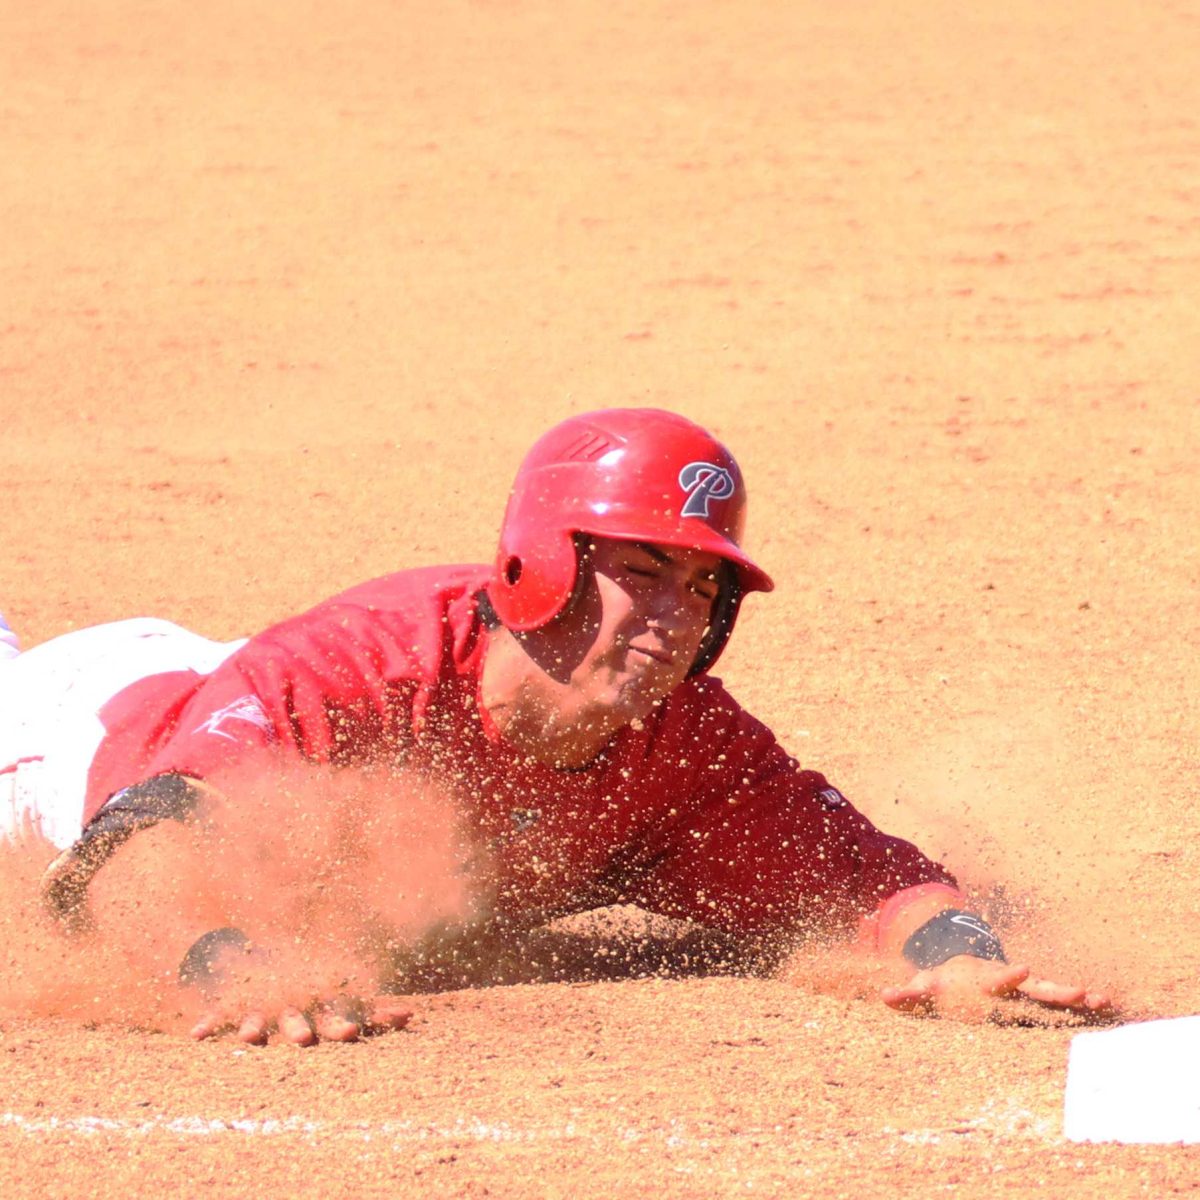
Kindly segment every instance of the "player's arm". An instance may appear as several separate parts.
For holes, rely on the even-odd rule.
[[[221,800],[221,792],[202,781],[269,766],[290,756],[328,763],[335,738],[330,719],[319,655],[280,653],[270,630],[247,643],[206,678],[172,720],[174,728],[145,763],[146,779],[104,798],[114,778],[127,778],[129,756],[144,754],[144,746],[127,744],[121,731],[130,722],[123,695],[116,697],[100,716],[107,728],[119,730],[101,749],[102,767],[93,766],[89,787],[99,791],[85,802],[85,819],[92,813],[79,839],[53,862],[43,878],[42,893],[47,906],[68,930],[87,930],[87,888],[97,872],[133,835],[164,820],[187,821],[195,815],[205,798]]]
[[[408,1007],[383,999],[371,1004],[340,995],[316,1001],[303,1011],[291,1005],[251,1006],[238,1003],[239,984],[249,969],[270,973],[270,952],[253,946],[243,932],[229,927],[212,930],[199,937],[183,956],[178,972],[179,985],[200,995],[203,1012],[191,1032],[199,1040],[232,1028],[242,1042],[263,1043],[276,1028],[283,1040],[302,1046],[321,1040],[352,1041],[364,1033],[403,1028],[412,1014]],[[89,931],[92,922],[86,893],[94,876],[131,837],[164,821],[188,822],[202,817],[205,809],[221,802],[221,793],[206,781],[168,772],[155,776],[115,794],[86,828],[80,838],[52,862],[40,881],[44,905],[67,932],[78,935]]]
[[[905,983],[882,990],[880,999],[897,1011],[975,1021],[991,1018],[998,1004],[1024,1000],[1032,1008],[1064,1009],[1090,1019],[1104,1019],[1114,1011],[1108,997],[1079,986],[1033,978],[1025,965],[1009,963],[996,933],[983,916],[973,911],[951,877],[910,843],[883,834],[844,801],[824,799],[835,789],[815,787],[808,771],[791,788],[707,807],[682,824],[669,847],[643,878],[633,901],[653,910],[716,927],[755,944],[812,933],[852,938],[855,924],[861,921],[860,946],[909,973]]]
[[[912,970],[907,983],[884,991],[883,1001],[901,1011],[948,1014],[968,1019],[990,1012],[997,998],[1018,997],[1043,1005],[1097,1015],[1111,1011],[1107,997],[1080,987],[1031,978],[1027,967],[1008,963],[994,931],[968,904],[950,874],[911,843],[880,831],[819,773],[800,769],[766,728],[717,691],[709,706],[705,761],[690,753],[698,787],[647,847],[649,862],[633,900],[651,909],[715,926],[738,937],[765,939],[806,931],[851,937],[861,922],[867,929],[859,942]],[[721,706],[728,718],[719,723],[711,714]]]
[[[92,926],[87,900],[87,888],[96,874],[120,847],[136,833],[166,820],[181,822],[191,819],[206,800],[217,795],[216,791],[201,780],[174,773],[155,775],[112,796],[74,843],[55,858],[41,878],[41,897],[46,908],[68,933],[84,933]]]

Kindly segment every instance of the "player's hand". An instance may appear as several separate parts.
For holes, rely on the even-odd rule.
[[[368,1004],[355,997],[342,994],[333,999],[316,1000],[304,1010],[289,1004],[270,1009],[246,1002],[246,988],[257,973],[259,979],[253,989],[261,994],[269,988],[261,969],[270,967],[272,956],[266,949],[253,945],[240,930],[228,927],[210,931],[196,940],[181,963],[180,981],[206,998],[204,1013],[189,1032],[198,1041],[232,1030],[246,1044],[264,1044],[276,1030],[283,1041],[306,1047],[320,1040],[350,1042],[366,1034],[402,1029],[412,1017],[411,1009],[391,998],[380,998]]]
[[[405,1028],[413,1014],[411,1008],[387,998],[381,998],[369,1005],[349,998],[341,998],[335,1002],[317,1004],[305,1011],[287,1005],[274,1013],[264,1009],[234,1016],[217,1006],[207,1011],[189,1032],[194,1039],[201,1040],[234,1030],[238,1040],[247,1044],[262,1045],[268,1041],[273,1030],[277,1030],[281,1040],[299,1046],[308,1046],[320,1041],[353,1042],[363,1036]]]
[[[936,967],[918,971],[906,984],[884,988],[881,995],[885,1004],[897,1010],[923,1016],[943,1016],[967,1022],[1006,1021],[1006,1007],[1012,1006],[1014,1011],[1010,1019],[1036,1023],[1038,1011],[1066,1013],[1096,1023],[1112,1020],[1119,1012],[1107,994],[1089,991],[1082,986],[1066,985],[1031,977],[1027,967],[958,954]]]

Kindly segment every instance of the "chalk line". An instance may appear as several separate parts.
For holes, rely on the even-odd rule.
[[[230,1118],[159,1114],[137,1119],[96,1115],[64,1116],[0,1112],[0,1128],[33,1137],[65,1136],[138,1138],[156,1135],[172,1137],[255,1137],[388,1142],[397,1145],[461,1142],[481,1144],[528,1144],[579,1142],[608,1145],[644,1142],[675,1149],[700,1150],[744,1142],[758,1144],[764,1139],[797,1135],[796,1128],[780,1125],[705,1132],[672,1118],[657,1126],[616,1125],[600,1130],[573,1123],[524,1125],[465,1116],[450,1122],[424,1122],[409,1120],[339,1121],[297,1116],[274,1118]],[[976,1132],[1023,1140],[1063,1140],[1059,1123],[1020,1108],[989,1105],[977,1115],[944,1128],[910,1129],[881,1126],[877,1133],[905,1143],[930,1145]],[[807,1130],[804,1136],[819,1137],[819,1131]]]

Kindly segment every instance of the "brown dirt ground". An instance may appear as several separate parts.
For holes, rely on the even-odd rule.
[[[512,469],[535,434],[563,415],[608,404],[661,403],[715,427],[738,453],[752,486],[751,543],[780,586],[750,601],[720,672],[736,695],[883,825],[941,855],[1005,914],[1009,949],[1045,973],[1112,986],[1136,1014],[1200,1012],[1200,945],[1177,922],[1195,920],[1200,389],[1194,370],[1200,304],[1200,16],[1186,2],[660,3],[237,3],[0,3],[0,370],[3,609],[30,645],[72,628],[139,613],[173,618],[214,637],[234,637],[396,566],[488,558]],[[423,996],[410,1031],[347,1047],[245,1049],[112,1025],[6,1016],[0,1029],[0,1194],[730,1196],[734,1194],[1157,1196],[1200,1186],[1200,1149],[1077,1146],[1062,1140],[1061,1103],[1070,1028],[970,1027],[902,1019],[840,987],[835,970],[800,966],[787,979],[671,978],[520,984]]]

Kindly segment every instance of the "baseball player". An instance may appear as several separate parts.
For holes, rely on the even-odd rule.
[[[38,827],[62,849],[43,879],[44,900],[69,928],[86,921],[88,881],[121,844],[150,825],[202,816],[215,776],[225,783],[268,762],[301,759],[331,767],[393,763],[451,781],[467,822],[494,851],[494,911],[517,929],[611,903],[629,903],[750,941],[810,930],[857,936],[912,965],[910,981],[882,993],[900,1011],[953,1012],[981,999],[1016,997],[1094,1015],[1109,1011],[1106,997],[1029,976],[1027,968],[1007,963],[995,931],[967,907],[952,876],[911,844],[876,829],[820,772],[802,767],[712,674],[748,592],[772,590],[772,581],[741,547],[747,493],[737,463],[720,441],[681,416],[653,409],[613,409],[572,417],[539,438],[516,474],[493,564],[407,570],[362,584],[243,642],[215,644],[162,621],[140,620],[71,633],[1,664],[0,782],[8,780],[8,828]],[[223,928],[207,932],[185,953],[180,978],[213,996],[212,1010],[192,1032],[205,1038],[232,1023],[244,1041],[262,1042],[273,1027],[294,1043],[356,1037],[364,1025],[325,1008],[229,1013],[219,1005],[220,981],[249,946],[242,930]],[[408,1014],[384,1009],[378,1023],[398,1026]]]

